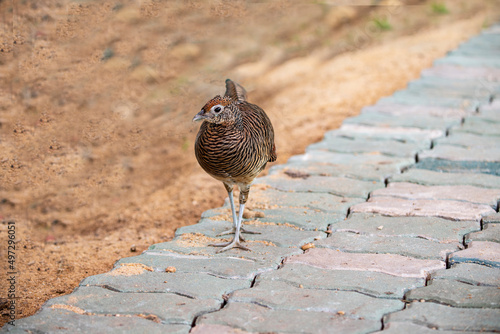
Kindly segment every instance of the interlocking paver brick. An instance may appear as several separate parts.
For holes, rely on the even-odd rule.
[[[200,324],[202,325],[197,325],[189,332],[192,334],[249,334],[251,333],[240,329],[222,325],[210,324]]]
[[[330,176],[343,177],[363,180],[368,181],[373,181],[384,182],[386,178],[394,174],[400,173],[402,166],[399,164],[365,164],[361,162],[358,164],[336,164],[312,162],[290,162],[286,164],[274,166],[270,170],[269,175],[278,174],[286,174],[293,175],[298,178],[302,175]],[[408,166],[412,163],[408,162]]]
[[[372,113],[372,112],[389,114],[395,116],[404,117],[408,115],[421,115],[437,117],[456,118],[460,118],[464,117],[469,114],[464,110],[460,108],[444,107],[434,107],[415,105],[399,104],[395,104],[384,103],[382,104],[376,104],[371,106],[363,107],[360,113]],[[427,140],[421,140],[417,142],[420,144],[427,143]],[[400,140],[403,138],[399,138]]]
[[[295,333],[299,332],[306,333],[329,333],[333,330],[343,333],[368,333],[380,329],[381,325],[379,320],[359,319],[354,319],[343,315],[324,312],[318,312],[282,310],[274,310],[254,304],[244,303],[230,303],[220,311],[204,315],[197,319],[196,325],[213,324],[228,326],[241,329],[250,332],[268,332]]]
[[[475,161],[500,162],[500,148],[496,147],[481,147],[467,148],[450,145],[438,144],[434,149],[430,150],[424,151],[418,154],[419,159],[424,159],[428,158],[448,160],[457,161]]]
[[[61,332],[68,333],[107,333],[118,334],[124,333],[124,329],[135,329],[139,332],[148,333],[162,333],[185,334],[189,333],[191,325],[168,324],[162,324],[157,321],[145,319],[146,315],[128,316],[109,316],[80,314],[71,310],[63,309],[54,309],[46,308],[30,317],[16,320],[15,326],[4,326],[1,331],[9,333],[57,333]]]
[[[363,165],[382,166],[392,165],[397,167],[401,170],[415,164],[415,158],[391,157],[378,154],[350,154],[331,152],[312,151],[301,155],[294,156],[289,159],[289,163],[306,162],[333,164],[341,164],[350,166],[359,164]]]
[[[437,65],[427,69],[424,69],[421,73],[421,78],[430,77],[435,77],[455,79],[478,80],[478,79],[487,80],[493,80],[500,81],[500,69],[491,68],[485,67],[466,67],[454,65],[446,65]]]
[[[415,165],[415,168],[432,170],[437,171],[451,173],[480,173],[489,174],[497,176],[500,176],[500,162],[478,161],[454,161],[430,158],[426,158],[424,159],[420,159],[418,164]]]
[[[453,253],[450,257],[450,263],[473,263],[482,264],[494,267],[500,268],[500,243],[495,242],[481,241],[474,241],[469,244],[467,249],[463,250]]]
[[[430,144],[432,139],[438,138],[446,135],[446,131],[442,129],[426,129],[410,126],[412,127],[393,127],[368,125],[352,124],[344,123],[338,130],[334,130],[337,135],[342,135],[351,138],[362,138],[366,140],[383,140],[398,140],[404,142],[424,143],[426,145]],[[392,114],[384,111],[385,108],[397,108],[401,104],[382,103],[384,104],[377,104],[373,107],[380,108],[379,113]],[[410,106],[406,105],[406,107],[414,107]],[[422,106],[418,106],[419,108],[423,108]]]
[[[433,280],[427,286],[409,291],[405,296],[406,300],[413,301],[418,300],[428,302],[435,302],[456,307],[473,308],[500,308],[500,291],[497,287],[483,286],[471,286],[470,284],[464,283],[458,281],[442,279]]]
[[[304,264],[320,268],[334,270],[348,270],[371,271],[379,272],[402,277],[424,277],[431,272],[445,267],[445,262],[437,260],[426,260],[418,259],[392,254],[380,254],[348,253],[325,248],[315,248],[307,250],[305,254],[295,255],[285,259],[285,263],[295,263]]]
[[[323,211],[324,212],[339,212],[346,213],[349,207],[356,203],[364,202],[364,199],[338,196],[327,193],[312,193],[306,194],[295,192],[290,192],[280,191],[273,189],[269,189],[263,190],[259,189],[253,190],[252,188],[252,197],[248,203],[255,209],[272,209],[282,207],[304,208]]]
[[[404,143],[397,141],[386,140],[372,141],[367,141],[364,139],[358,139],[356,138],[352,139],[340,137],[336,137],[334,138],[328,138],[315,144],[310,145],[305,151],[308,152],[316,150],[349,153],[373,153],[382,154],[390,156],[413,157],[421,150],[429,147],[423,147],[423,145],[415,143]]]
[[[483,224],[500,223],[500,213],[498,212],[496,212],[489,215],[485,216],[484,216],[482,220]]]
[[[411,323],[425,326],[431,328],[435,327],[440,330],[473,331],[496,331],[500,330],[500,309],[457,308],[433,303],[427,303],[413,302],[402,311],[390,314],[384,317],[384,323],[389,324],[402,322],[405,323]]]
[[[364,253],[389,254],[397,254],[416,258],[427,259],[433,259],[446,260],[447,254],[456,251],[460,249],[460,244],[456,243],[441,243],[422,238],[418,238],[397,236],[388,236],[370,235],[345,232],[336,232],[326,239],[315,241],[314,243],[316,247],[323,247],[333,249],[338,249],[343,252]]]
[[[439,130],[443,130],[455,125],[460,125],[460,119],[445,119],[440,117],[426,116],[422,115],[414,116],[409,115],[405,117],[396,117],[383,113],[371,112],[373,113],[366,113],[344,120],[343,124],[347,124],[366,125],[380,127],[401,127],[418,128],[428,130],[438,129]],[[455,99],[451,98],[447,99],[442,98],[440,102],[435,99],[431,100],[415,96],[414,99],[423,102],[423,105],[427,105],[441,107],[459,107],[461,102],[460,99]],[[410,103],[414,100],[409,101],[409,97],[407,96],[404,98],[400,98],[392,97],[379,100],[379,104],[387,103],[392,104],[420,104],[418,103]]]
[[[500,224],[495,224],[491,223],[489,224],[485,224],[483,230],[481,231],[468,234],[465,239],[465,243],[469,243],[473,241],[488,241],[500,243]]]
[[[472,263],[458,263],[453,265],[450,269],[442,270],[437,271],[431,274],[433,280],[435,281],[439,279],[446,279],[455,280],[473,285],[491,286],[500,287],[500,269]]]
[[[493,175],[477,173],[448,173],[416,168],[412,168],[401,174],[396,174],[390,177],[389,182],[408,182],[426,185],[469,185],[482,188],[493,188],[500,189],[500,177]]]
[[[377,188],[383,187],[382,183],[374,181],[365,181],[347,178],[337,177],[310,176],[304,179],[298,179],[274,174],[254,180],[256,184],[263,184],[268,185],[276,189],[284,191],[307,192],[321,192],[330,193],[338,196],[366,198],[371,191]]]
[[[428,186],[405,182],[390,182],[386,188],[378,189],[374,191],[370,194],[370,198],[381,196],[389,196],[407,199],[423,199],[446,200],[463,201],[473,203],[488,205],[495,209],[500,198],[500,189],[488,189],[465,185]]]
[[[459,146],[472,149],[474,150],[478,148],[496,148],[498,145],[495,140],[488,136],[483,136],[476,134],[468,133],[464,133],[459,135],[451,135],[446,137],[438,138],[434,140],[435,145],[450,145]],[[472,154],[473,152],[467,151],[467,154]]]
[[[433,216],[456,220],[480,220],[482,215],[487,215],[495,212],[490,206],[486,205],[457,201],[445,200],[411,200],[385,196],[378,196],[376,197],[371,197],[367,202],[354,205],[351,209],[352,213],[358,212],[365,213],[375,213],[392,216]]]
[[[330,226],[330,230],[334,232],[341,231],[380,236],[394,236],[420,238],[446,243],[447,242],[453,242],[462,241],[465,234],[480,230],[480,225],[479,221],[456,221],[435,217],[412,217],[408,216],[396,217],[391,217],[368,213],[352,213],[348,219]]]
[[[195,317],[202,313],[215,311],[221,308],[222,301],[213,299],[194,299],[170,293],[131,293],[117,292],[99,287],[89,286],[91,287],[79,286],[72,294],[51,299],[43,306],[46,308],[57,308],[65,305],[68,310],[75,307],[87,313],[94,315],[138,315],[140,314],[156,316],[162,323],[173,324],[181,324],[190,325],[193,321]]]
[[[500,136],[500,128],[496,122],[491,122],[487,120],[483,120],[476,118],[466,118],[464,124],[461,126],[450,129],[450,134],[453,135],[461,133],[470,133],[493,137],[492,140],[496,139],[494,138]]]
[[[462,334],[465,332],[462,330],[440,330],[436,327],[427,327],[425,324],[423,325],[414,324],[410,322],[393,322],[385,325],[383,331],[378,331],[373,334],[381,334],[418,334]],[[494,332],[478,331],[466,331],[467,334],[489,334]]]
[[[250,242],[248,246],[253,249],[252,242],[254,240],[257,248],[261,247],[256,242],[263,241],[272,243],[278,247],[290,247],[299,246],[317,239],[326,237],[325,233],[321,231],[305,230],[289,223],[282,224],[266,222],[255,221],[250,221],[243,225],[244,228],[261,234],[244,234],[244,239]],[[207,253],[205,249],[209,243],[217,242],[221,240],[204,240],[199,236],[199,242],[193,239],[193,234],[199,233],[211,238],[228,238],[224,236],[217,237],[218,234],[226,230],[231,226],[229,222],[221,221],[216,221],[209,219],[204,219],[196,225],[185,226],[177,230],[175,242],[187,245],[191,244],[192,251]],[[161,248],[161,244],[151,246],[150,249]]]
[[[214,257],[190,255],[180,255],[172,253],[162,252],[155,253],[151,251],[140,255],[121,259],[117,262],[117,266],[128,263],[139,263],[153,268],[154,271],[165,272],[167,267],[176,267],[176,272],[193,273],[204,273],[214,275],[219,277],[235,279],[252,279],[256,274],[275,269],[278,265],[274,263],[260,263],[247,259],[239,258],[235,256],[219,257]]]
[[[500,68],[500,61],[493,58],[483,57],[474,57],[472,58],[468,56],[464,55],[456,55],[454,56],[448,56],[434,61],[435,66],[436,65],[449,64],[468,67],[481,67]]]
[[[302,287],[308,289],[316,289],[348,291],[355,291],[376,297],[395,299],[401,299],[407,290],[425,286],[425,278],[421,277],[403,277],[372,271],[349,270],[349,268],[336,270],[328,269],[324,269],[308,265],[297,263],[286,263],[282,268],[261,274],[257,278],[257,282],[264,280],[279,281],[283,281],[298,287]]]
[[[134,275],[128,274],[125,270],[123,274],[116,274],[117,269],[108,273],[91,276],[84,279],[79,286],[97,286],[106,287],[115,291],[130,293],[172,293],[199,299],[212,299],[222,301],[222,296],[236,290],[250,287],[251,283],[250,279],[241,280],[239,279],[226,279],[207,274],[199,273],[183,273],[177,272],[173,274],[162,272],[152,272],[145,270],[142,273]]]
[[[401,310],[405,304],[402,301],[394,299],[387,299],[371,297],[357,292],[301,288],[293,286],[282,281],[263,280],[258,282],[255,286],[250,289],[238,290],[231,294],[229,298],[229,302],[253,303],[258,305],[267,307],[274,310],[294,310],[318,312],[327,312],[331,313],[344,312],[345,317],[377,320],[381,319],[384,314]]]

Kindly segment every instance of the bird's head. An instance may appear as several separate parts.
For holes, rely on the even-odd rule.
[[[205,121],[217,124],[221,124],[229,122],[234,121],[235,117],[233,110],[234,110],[234,100],[226,96],[222,97],[221,96],[217,96],[207,102],[204,106],[199,113],[194,116],[193,121]]]

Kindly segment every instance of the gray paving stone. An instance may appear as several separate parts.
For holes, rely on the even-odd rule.
[[[108,273],[91,276],[84,279],[79,286],[99,286],[108,288],[112,290],[127,293],[171,293],[198,299],[212,299],[222,301],[222,296],[239,289],[249,288],[251,284],[251,280],[226,279],[207,274],[197,273],[183,273],[177,272],[174,274],[162,272],[151,272],[146,270],[142,273],[134,275],[129,274],[124,270],[124,274],[120,274],[115,270]]]
[[[256,211],[264,209],[273,209],[283,207],[288,207],[303,208],[317,210],[324,212],[337,212],[346,213],[349,207],[357,203],[364,201],[364,199],[338,196],[327,193],[312,193],[306,194],[295,192],[287,192],[270,189],[263,190],[259,189],[253,190],[252,188],[251,198],[247,203],[253,207]]]
[[[431,272],[445,267],[445,262],[437,260],[422,260],[394,254],[371,254],[349,253],[339,251],[325,248],[311,248],[304,254],[291,256],[285,259],[285,263],[294,263],[303,264],[325,269],[336,270],[345,270],[374,271],[396,276],[422,278]]]
[[[374,198],[380,196],[389,196],[407,199],[422,199],[445,200],[463,201],[465,202],[489,205],[493,208],[497,208],[497,204],[500,199],[500,188],[496,189],[488,189],[465,185],[428,186],[405,182],[390,182],[386,188],[378,189],[374,191],[370,194],[370,198]]]
[[[70,310],[46,308],[32,316],[23,319],[19,319],[15,321],[16,326],[4,326],[0,332],[13,333],[114,333],[121,333],[133,331],[135,333],[160,333],[187,334],[192,326],[188,325],[171,325],[163,324],[137,316],[120,316],[122,317],[95,315],[79,314]]]
[[[251,333],[240,329],[222,325],[208,324],[203,324],[193,327],[190,333],[193,334],[248,334]]]
[[[404,298],[410,301],[416,301],[435,302],[440,304],[444,304],[456,307],[473,308],[500,308],[500,291],[497,287],[481,286],[475,286],[453,280],[440,279],[431,281],[429,285],[409,291]]]
[[[481,264],[493,267],[500,268],[500,244],[495,242],[481,241],[474,241],[469,244],[467,249],[456,252],[451,255],[449,260],[450,264],[459,263],[474,263]]]
[[[398,104],[391,104],[385,103],[383,104],[375,104],[375,105],[362,108],[361,113],[369,113],[373,112],[389,114],[395,116],[401,117],[405,117],[408,115],[421,115],[437,117],[453,118],[457,118],[459,119],[469,114],[471,114],[460,108],[442,107],[433,107],[416,105]],[[420,143],[424,142],[426,145],[428,141],[420,141]]]
[[[447,135],[444,129],[425,129],[411,126],[407,127],[393,127],[382,126],[378,127],[371,124],[366,125],[354,124],[349,124],[345,123],[338,130],[334,130],[336,134],[352,138],[360,138],[374,140],[398,140],[404,142],[408,142],[421,143],[426,145],[430,144],[430,140]],[[391,110],[388,108],[397,108],[401,104],[391,103],[384,103],[373,106],[379,109],[379,114],[392,114],[383,110]],[[405,105],[406,107],[410,108],[417,107],[414,106]],[[427,107],[418,106],[420,108],[435,108],[426,106]],[[329,135],[327,131],[325,137]]]
[[[385,325],[383,331],[379,331],[374,333],[381,334],[402,334],[400,333],[409,334],[462,334],[465,332],[462,330],[456,330],[458,331],[450,330],[439,330],[437,327],[429,328],[424,325],[420,325],[414,324],[410,322],[393,322]],[[466,331],[467,334],[485,334],[492,333],[494,332],[476,331]]]
[[[448,64],[469,67],[485,67],[500,68],[500,61],[493,58],[483,57],[473,57],[457,55],[455,56],[449,56],[439,59],[435,60],[433,64],[436,65]]]
[[[165,272],[166,267],[176,267],[176,272],[185,273],[204,273],[214,275],[218,277],[234,279],[252,279],[256,274],[276,269],[278,265],[274,263],[260,263],[247,259],[239,258],[235,256],[219,257],[213,257],[189,255],[181,255],[173,253],[163,252],[155,252],[151,251],[137,256],[125,258],[118,261],[115,266],[119,266],[126,263],[140,263],[152,268],[155,272]]]
[[[259,243],[268,242],[278,247],[297,247],[309,242],[326,237],[325,233],[321,231],[305,230],[289,223],[282,224],[267,222],[259,222],[254,220],[244,224],[244,228],[261,234],[244,234],[244,238],[248,241],[247,246],[252,249],[259,249]],[[227,240],[228,236],[216,236],[220,233],[227,230],[231,227],[231,223],[223,221],[216,221],[209,219],[202,219],[200,223],[180,228],[176,231],[176,239],[172,240],[179,245],[169,245],[159,244],[151,246],[149,249],[169,249],[184,253],[213,254],[212,252],[218,249],[207,245],[214,242],[221,242],[222,237]],[[209,239],[196,235],[198,233],[207,236]],[[190,247],[187,249],[181,249],[184,247]],[[207,248],[212,248],[212,250],[207,250]],[[214,240],[211,238],[219,238]]]
[[[373,153],[386,155],[390,156],[409,157],[413,158],[420,151],[424,148],[429,148],[415,143],[404,143],[396,141],[387,140],[379,141],[367,141],[364,139],[351,139],[340,137],[329,138],[315,144],[310,145],[306,150],[306,152],[315,151],[315,150],[336,152],[351,153]]]
[[[423,169],[412,168],[403,173],[392,175],[388,182],[408,182],[425,185],[468,185],[483,188],[495,188],[500,189],[500,177],[493,175],[477,173],[448,173]]]
[[[225,238],[217,239],[208,238],[202,235],[183,235],[172,241],[154,245],[154,249],[150,248],[147,252],[162,252],[178,254],[202,256],[207,256],[215,258],[221,258],[229,256],[234,256],[262,263],[267,262],[275,263],[280,262],[282,258],[291,255],[301,253],[299,248],[302,244],[291,245],[283,247],[279,247],[275,244],[269,241],[262,239],[270,239],[269,236],[265,237],[261,237],[258,235],[248,237],[244,237],[246,241],[245,246],[252,250],[244,253],[237,249],[228,251],[223,253],[216,253],[221,248],[210,246],[210,244],[225,241],[229,242],[232,236],[225,236]]]
[[[433,303],[426,303],[412,302],[405,310],[387,315],[384,319],[384,324],[402,323],[411,323],[424,326],[431,328],[438,328],[441,334],[441,330],[470,331],[498,331],[500,328],[500,310],[498,309],[457,308]]]
[[[478,173],[489,174],[497,176],[500,176],[500,163],[496,162],[480,161],[453,161],[438,159],[434,159],[431,158],[427,159],[423,159],[419,160],[419,163],[415,165],[415,168],[421,169],[425,169],[444,172],[455,173]]]
[[[359,115],[360,116],[344,119],[343,124],[351,124],[380,127],[401,127],[416,128],[428,130],[444,130],[455,125],[460,125],[461,121],[458,119],[446,119],[438,117],[426,116],[417,116],[397,117],[383,113],[372,112]],[[420,104],[413,100],[414,99],[404,98],[399,99],[394,97],[379,99],[380,104],[386,103],[391,104]],[[460,105],[456,105],[460,99],[448,99],[454,101],[447,101],[447,103],[438,103],[436,99],[433,99],[434,103],[426,101],[432,106],[443,107],[459,107]],[[421,97],[419,101],[425,101]],[[426,102],[422,105],[428,105]]]
[[[198,258],[203,257],[212,259],[232,257],[235,256],[241,259],[247,259],[262,264],[279,264],[284,257],[300,253],[299,245],[292,247],[278,247],[272,243],[261,240],[249,240],[244,244],[249,247],[252,251],[247,251],[239,249],[232,249],[222,253],[215,253],[221,248],[208,246],[211,241],[217,242],[221,240],[205,240],[204,236],[195,235],[182,240],[182,237],[175,240],[178,242],[169,242],[157,244],[155,248],[144,252],[144,254],[150,254],[158,256],[164,256],[185,258],[188,262],[191,257]],[[226,236],[225,241],[229,242],[232,236]]]
[[[453,97],[447,97],[420,95],[416,95],[408,93],[405,93],[379,99],[378,104],[403,104],[435,107],[458,108],[462,109],[467,113],[475,111],[481,103],[485,103],[486,99],[472,99]],[[453,125],[456,125],[456,121],[447,121],[443,119],[439,124],[443,126],[442,128],[446,128]],[[425,126],[421,122],[418,127]],[[428,122],[433,122],[433,120],[429,118]],[[405,123],[411,126],[411,122]],[[415,117],[416,121],[420,117]],[[396,122],[395,125],[400,123]]]
[[[465,243],[467,244],[473,241],[487,241],[500,243],[500,224],[497,224],[491,223],[489,224],[485,224],[483,230],[481,231],[468,234],[465,239]]]
[[[415,163],[415,159],[399,157],[392,157],[375,154],[348,154],[323,151],[325,152],[317,151],[313,151],[302,155],[297,155],[290,158],[289,163],[302,163],[306,162],[313,163],[341,164],[349,166],[359,165],[370,165],[378,167],[381,166],[394,166],[399,168],[399,170],[411,166]]]
[[[310,209],[280,208],[281,209],[263,210],[266,218],[256,218],[255,220],[259,222],[268,222],[282,224],[290,224],[305,230],[315,230],[326,231],[329,224],[333,224],[345,219],[347,212],[341,213],[331,212],[333,213],[325,213]]]
[[[500,213],[498,212],[494,212],[496,213],[493,213],[484,217],[483,218],[482,220],[483,224],[489,224],[496,223],[500,223]]]
[[[496,162],[500,162],[500,148],[496,147],[481,147],[467,148],[450,145],[439,144],[431,150],[427,150],[419,153],[418,155],[419,159],[426,159],[430,158],[457,161],[477,161]]]
[[[326,239],[315,241],[314,243],[316,247],[323,247],[333,249],[338,249],[343,252],[362,253],[389,254],[397,254],[422,259],[431,259],[446,260],[447,254],[461,249],[459,243],[441,243],[421,238],[417,238],[397,236],[382,236],[361,234],[346,232],[336,232]]]
[[[489,286],[500,287],[500,269],[496,268],[493,268],[482,265],[470,263],[458,263],[453,265],[450,269],[435,271],[431,276],[434,281],[441,279],[454,280],[474,285]]]
[[[449,145],[460,146],[466,148],[474,149],[479,148],[496,148],[499,144],[489,136],[483,136],[476,134],[468,133],[464,133],[459,135],[452,135],[441,138],[434,139],[435,145]]]
[[[373,271],[343,270],[338,270],[324,269],[297,263],[286,263],[281,269],[260,274],[257,278],[256,282],[267,280],[274,281],[283,281],[296,287],[302,287],[306,289],[332,290],[349,291],[355,291],[376,297],[394,299],[402,299],[406,291],[425,285],[425,278],[401,277]]]
[[[290,162],[286,164],[273,166],[270,170],[269,175],[280,174],[300,175],[304,174],[320,176],[331,176],[351,178],[360,180],[384,182],[385,179],[391,175],[400,173],[401,167],[394,164],[389,164],[385,165],[381,164],[365,164],[361,163],[352,165],[344,164],[335,164],[312,162]]]
[[[435,217],[411,217],[407,216],[399,217],[391,217],[367,213],[353,213],[345,220],[330,227],[333,232],[351,232],[370,235],[386,237],[395,236],[419,238],[440,242],[447,243],[459,242],[463,240],[463,236],[468,233],[480,230],[480,225],[479,221],[456,221]]]
[[[282,281],[263,280],[258,282],[253,288],[236,291],[230,295],[229,302],[251,303],[266,307],[275,310],[305,311],[314,312],[326,312],[331,313],[344,312],[345,317],[360,319],[380,320],[384,314],[397,311],[403,309],[404,303],[399,300],[391,299],[375,298],[356,292],[301,288],[293,286]]]
[[[448,85],[442,85],[438,84],[430,86],[423,86],[417,84],[422,80],[418,80],[414,82],[410,82],[407,89],[396,91],[392,96],[398,99],[404,99],[406,98],[413,99],[418,98],[423,99],[455,101],[449,104],[452,106],[466,106],[464,112],[471,113],[476,109],[466,108],[470,104],[477,107],[479,102],[480,104],[489,103],[492,93],[492,92],[484,88],[480,85],[472,85],[469,87],[451,87]],[[448,107],[450,106],[446,105],[444,106]]]
[[[262,184],[270,186],[276,189],[284,191],[307,192],[317,192],[330,193],[337,196],[354,197],[366,198],[371,191],[378,188],[383,187],[383,183],[372,181],[365,181],[339,177],[315,176],[311,176],[305,179],[298,179],[274,174],[256,179],[254,184]]]
[[[408,88],[413,91],[422,90],[430,95],[439,94],[442,92],[445,94],[454,92],[464,94],[465,97],[487,97],[488,101],[485,103],[489,103],[489,97],[495,93],[500,92],[500,82],[497,82],[482,78],[478,79],[468,78],[464,80],[458,80],[440,77],[428,77],[422,77],[417,80],[412,81],[408,84]],[[435,93],[432,92],[433,89]]]
[[[204,315],[197,319],[196,325],[214,324],[227,326],[236,328],[251,332],[270,333],[268,332],[291,333],[331,333],[332,329],[338,332],[345,333],[368,333],[381,328],[380,320],[369,320],[353,319],[342,315],[323,312],[272,310],[258,305],[246,303],[229,303],[221,311]]]
[[[496,81],[500,81],[500,69],[485,67],[466,67],[455,65],[447,65],[443,64],[441,65],[437,65],[427,69],[424,69],[421,73],[421,77],[424,78],[428,77],[435,78],[444,78],[452,79],[473,80]]]
[[[446,200],[430,200],[424,199],[410,200],[393,197],[378,196],[370,198],[367,202],[354,205],[351,209],[352,213],[360,212],[361,213],[376,213],[391,216],[432,216],[455,220],[480,220],[482,215],[487,215],[495,212],[490,206],[465,202]]]
[[[470,117],[465,119],[463,126],[451,128],[450,134],[471,133],[477,134],[485,136],[489,136],[493,137],[492,140],[498,140],[498,138],[494,138],[500,136],[500,127],[498,123],[485,120],[475,117]]]
[[[51,299],[43,306],[46,308],[57,308],[62,305],[70,308],[75,307],[87,313],[93,314],[112,315],[136,315],[140,314],[157,316],[162,323],[171,324],[179,324],[190,325],[196,316],[206,312],[212,312],[217,310],[222,306],[222,301],[211,299],[194,299],[174,294],[166,293],[127,293],[117,292],[99,287],[85,287],[79,286],[72,294]]]

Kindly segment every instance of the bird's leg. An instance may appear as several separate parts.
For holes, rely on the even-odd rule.
[[[233,222],[233,228],[229,230],[221,232],[221,233],[216,236],[219,236],[233,234],[236,232],[237,224],[237,218],[234,204],[233,191],[232,187],[229,186],[224,183],[225,187],[228,192],[229,199],[232,212]],[[244,241],[242,237],[240,235],[240,241]]]
[[[239,203],[240,201],[239,214],[237,220],[235,220],[235,235],[233,239],[228,243],[214,244],[211,246],[222,246],[223,248],[216,253],[220,253],[233,248],[238,248],[249,251],[251,250],[241,244],[242,240],[241,239],[241,229],[242,219],[244,208],[248,196],[250,185],[243,187],[245,188],[240,187],[240,194]],[[232,206],[234,214],[234,203]]]

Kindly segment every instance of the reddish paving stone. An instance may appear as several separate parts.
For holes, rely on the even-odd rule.
[[[345,270],[374,271],[402,277],[426,277],[430,272],[441,269],[445,267],[445,262],[437,260],[426,260],[418,259],[392,254],[371,254],[349,253],[323,248],[315,248],[307,250],[305,254],[291,256],[285,259],[285,263],[298,263],[331,270]]]
[[[489,205],[493,208],[497,207],[497,203],[500,199],[500,189],[488,189],[466,185],[427,186],[404,182],[392,182],[385,188],[374,190],[370,195],[370,197],[382,196],[390,196],[407,199],[421,199],[444,200],[452,200]]]
[[[376,213],[391,216],[432,216],[455,220],[480,220],[482,216],[488,215],[495,212],[491,207],[487,205],[456,201],[444,200],[410,200],[385,196],[378,196],[369,199],[367,202],[354,205],[351,209],[351,213]]]
[[[453,253],[450,257],[450,263],[473,263],[482,264],[494,267],[500,268],[500,243],[495,242],[481,241],[472,241],[467,249]]]

